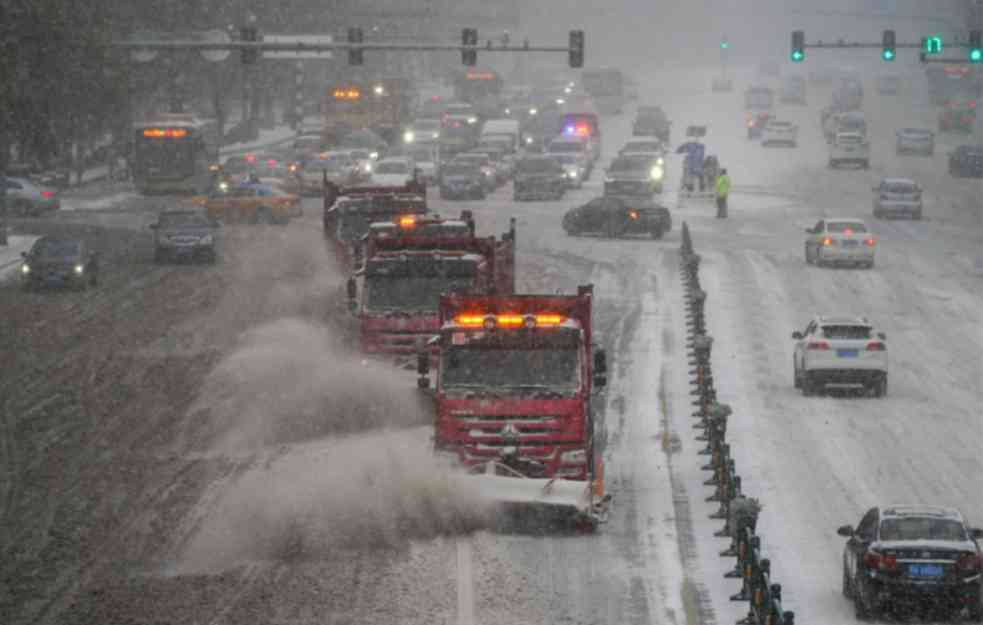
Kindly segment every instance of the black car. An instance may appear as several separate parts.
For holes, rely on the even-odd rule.
[[[604,186],[604,195],[634,196],[649,197],[656,193],[661,193],[663,188],[664,163],[658,163],[659,158],[646,155],[623,155],[614,159],[605,173]]]
[[[665,143],[668,143],[670,139],[671,123],[662,108],[658,106],[641,106],[637,108],[636,116],[632,128],[632,132],[633,136],[655,136]]]
[[[149,226],[154,232],[155,253],[154,260],[159,263],[169,260],[203,260],[209,263],[215,263],[217,258],[219,222],[211,219],[201,211],[187,210],[185,211],[165,211],[159,214],[157,222]]]
[[[99,263],[97,253],[90,250],[85,242],[75,239],[51,236],[45,236],[38,239],[29,251],[22,253],[21,275],[25,289],[41,286],[65,286],[83,289],[98,284]]]
[[[948,167],[950,175],[957,177],[983,177],[983,145],[963,145],[957,147],[954,151],[949,154]]]
[[[842,593],[854,602],[857,620],[867,620],[882,612],[892,612],[897,616],[920,612],[924,617],[929,613],[944,613],[948,619],[966,610],[972,623],[983,622],[981,599],[983,559],[979,541],[983,536],[983,529],[967,528],[958,510],[933,506],[891,506],[870,508],[855,528],[849,524],[838,528],[838,534],[848,538],[843,555]]]
[[[645,235],[657,240],[672,229],[672,222],[669,210],[665,207],[643,198],[623,198],[606,196],[594,199],[583,205],[572,208],[564,215],[562,226],[569,236],[591,235],[618,238],[635,235]]]
[[[486,195],[486,176],[476,164],[460,161],[453,161],[445,165],[440,169],[439,182],[439,194],[441,199],[484,199]]]
[[[568,185],[568,179],[565,171],[561,165],[551,157],[543,156],[524,157],[517,162],[514,169],[513,190],[513,201],[544,199],[559,199],[563,197]]]

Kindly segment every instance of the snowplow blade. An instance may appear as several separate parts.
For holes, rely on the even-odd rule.
[[[594,526],[606,520],[611,496],[599,496],[595,482],[557,478],[527,478],[498,463],[491,463],[479,473],[473,472],[457,476],[461,487],[477,495],[481,503],[500,508],[514,516],[518,515],[542,521],[571,522]],[[495,469],[507,474],[497,474]]]

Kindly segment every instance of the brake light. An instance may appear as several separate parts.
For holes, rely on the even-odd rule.
[[[977,572],[983,570],[983,555],[967,553],[959,557],[956,563],[956,569],[963,573]]]
[[[822,242],[823,247],[824,246],[831,246],[834,244],[834,240],[830,237],[826,237]]]
[[[886,351],[886,346],[881,342],[877,341],[873,341],[867,344],[866,351]]]
[[[415,227],[416,223],[416,218],[413,216],[404,216],[399,218],[399,223],[400,227],[405,228],[411,228]]]
[[[864,240],[864,243],[868,246],[874,246],[876,243],[875,239],[871,237],[869,237]]]
[[[52,198],[54,196],[54,192],[50,191],[42,191],[41,194],[43,198],[48,199]]]
[[[276,167],[277,163],[277,161],[273,159],[269,159],[267,162],[267,166],[271,168]]]
[[[253,154],[246,154],[245,156],[245,160],[250,163],[254,163],[256,160],[256,156]]]
[[[969,100],[968,107],[971,109],[975,109],[977,106],[977,101],[975,100],[971,100],[970,102]]]
[[[848,235],[852,235],[853,234],[853,230],[849,228],[847,228],[844,230],[844,234]]]
[[[972,119],[972,117],[968,115],[964,115],[962,119],[963,123],[971,123]]]
[[[828,342],[824,341],[812,341],[807,344],[807,349],[815,351],[826,351],[830,350],[830,346]]]
[[[894,554],[883,555],[878,552],[871,550],[866,553],[864,557],[864,563],[868,568],[883,571],[893,572],[898,570],[897,556]]]
[[[633,210],[629,212],[629,218],[633,220],[637,220],[639,217],[639,212]]]

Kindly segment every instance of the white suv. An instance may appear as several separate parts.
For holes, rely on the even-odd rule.
[[[806,228],[805,232],[809,235],[805,240],[805,263],[819,266],[845,264],[870,268],[874,266],[877,241],[862,220],[847,218],[830,218],[818,221],[812,228]]]
[[[793,147],[797,147],[798,126],[788,121],[782,121],[773,119],[769,119],[763,129],[761,141],[763,146],[768,146],[778,144],[786,145]]]
[[[835,168],[844,163],[853,163],[858,164],[865,169],[869,168],[870,158],[868,141],[864,135],[858,132],[837,132],[829,148],[829,159],[828,163],[830,168]]]
[[[809,396],[827,389],[858,389],[866,391],[875,397],[884,397],[887,392],[888,362],[886,335],[882,332],[877,332],[866,317],[833,317],[821,316],[812,320],[804,330],[794,332],[792,338],[796,341],[793,360],[794,372],[794,386],[802,390],[803,395]]]

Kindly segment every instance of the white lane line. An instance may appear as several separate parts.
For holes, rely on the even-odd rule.
[[[457,625],[474,625],[474,596],[472,562],[472,547],[470,539],[460,538],[456,541],[457,563]]]

